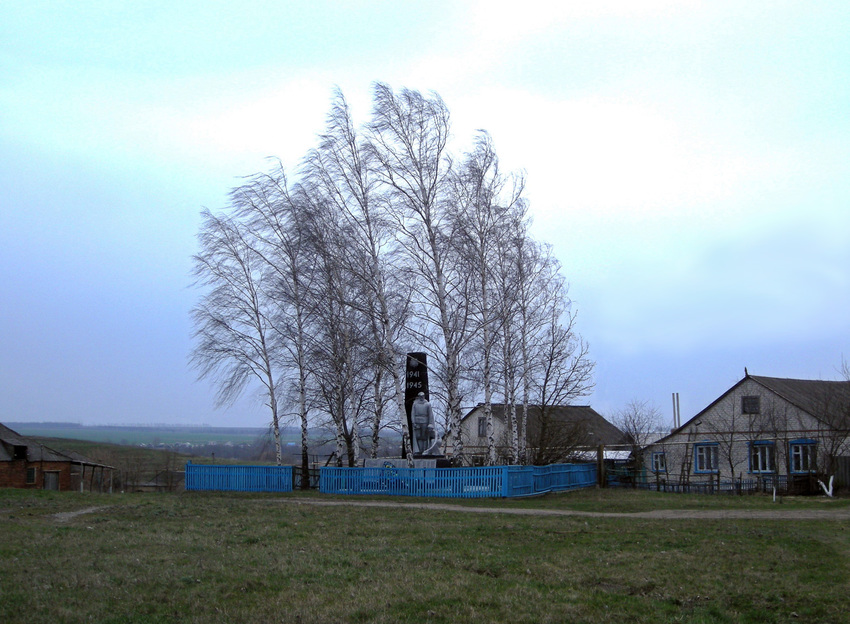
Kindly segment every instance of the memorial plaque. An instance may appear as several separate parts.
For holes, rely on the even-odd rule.
[[[427,356],[425,353],[408,353],[406,367],[405,406],[408,416],[410,413],[410,407],[420,392],[423,392],[426,400],[430,400],[428,385]]]

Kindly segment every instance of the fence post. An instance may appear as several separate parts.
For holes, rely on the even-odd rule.
[[[502,494],[503,498],[509,497],[509,475],[508,471],[509,467],[506,465],[502,467]]]
[[[600,444],[597,450],[597,483],[598,487],[605,488],[607,485],[607,481],[605,473],[604,454],[604,445]]]

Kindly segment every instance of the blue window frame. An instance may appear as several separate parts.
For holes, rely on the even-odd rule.
[[[749,447],[749,469],[750,473],[776,473],[775,452],[775,444],[770,441],[752,441]]]
[[[700,443],[694,445],[694,473],[715,473],[719,471],[718,454],[718,447],[717,443]]]
[[[807,473],[815,471],[816,465],[816,454],[817,444],[816,440],[810,439],[800,439],[789,442],[789,472],[794,473]]]
[[[664,452],[653,452],[652,455],[652,472],[666,472],[666,457]]]

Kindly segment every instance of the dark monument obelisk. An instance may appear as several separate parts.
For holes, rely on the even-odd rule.
[[[436,434],[435,421],[429,399],[427,360],[427,354],[419,352],[407,353],[405,396],[405,405],[408,428],[411,438],[411,447],[413,451],[414,457],[431,456],[437,455],[433,448],[436,444]]]

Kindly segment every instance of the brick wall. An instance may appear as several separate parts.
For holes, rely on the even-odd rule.
[[[0,487],[9,488],[42,489],[44,485],[44,472],[50,472],[58,473],[58,484],[60,492],[71,489],[71,462],[28,462],[20,460],[14,461],[0,462]],[[35,476],[34,483],[27,483],[27,471],[31,468],[35,469]]]

